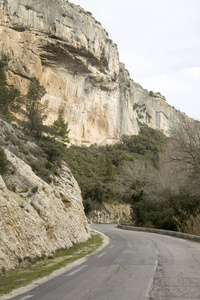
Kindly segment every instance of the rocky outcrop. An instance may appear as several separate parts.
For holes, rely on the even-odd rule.
[[[30,166],[7,149],[8,148],[19,154],[17,150],[14,151],[14,147],[12,143],[8,141],[8,135],[4,140],[3,137],[8,130],[12,130],[12,133],[15,138],[19,137],[19,131],[14,129],[9,125],[1,121],[1,143],[3,143],[8,163],[8,171],[3,178],[0,175],[0,268],[11,269],[26,257],[33,257],[50,254],[57,249],[69,247],[78,242],[86,241],[90,235],[88,231],[86,218],[84,212],[82,201],[81,193],[77,183],[65,163],[63,161],[60,168],[57,170],[58,175],[51,175],[51,184],[46,183],[33,172]],[[38,147],[32,143],[28,142],[29,147]],[[24,134],[21,133],[21,139]]]
[[[131,205],[129,204],[120,204],[104,203],[104,204],[101,208],[93,210],[89,215],[88,218],[92,224],[92,222],[97,223],[110,223],[117,222],[115,223],[124,222],[130,222],[131,220]]]
[[[30,77],[38,77],[41,84],[45,86],[46,94],[42,101],[47,104],[47,116],[46,123],[51,124],[56,120],[61,110],[70,128],[70,137],[73,142],[90,144],[94,143],[101,144],[113,143],[119,140],[123,134],[137,134],[139,129],[139,123],[146,123],[152,127],[159,129],[168,134],[169,127],[180,114],[175,109],[168,105],[161,95],[150,93],[131,79],[124,65],[120,63],[117,47],[109,38],[107,33],[91,15],[80,7],[72,4],[65,0],[47,0],[0,0],[0,50],[10,55],[10,60],[8,74],[8,80],[20,88],[24,94],[27,89],[27,85]]]

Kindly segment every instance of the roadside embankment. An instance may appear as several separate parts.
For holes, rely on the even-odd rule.
[[[40,260],[30,261],[25,261],[15,268],[15,269],[7,271],[5,274],[0,274],[0,300],[8,300],[19,295],[29,291],[35,287],[40,285],[62,274],[83,263],[89,259],[93,255],[100,251],[109,244],[109,238],[103,233],[90,229],[91,237],[88,241],[81,243],[76,244],[72,247],[56,253],[48,257],[44,257]]]

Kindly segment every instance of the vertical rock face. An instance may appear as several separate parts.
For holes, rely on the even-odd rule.
[[[70,137],[74,142],[90,144],[94,143],[103,144],[117,142],[123,134],[137,134],[139,129],[139,122],[146,123],[154,128],[158,128],[167,133],[169,126],[179,114],[167,104],[160,95],[156,94],[150,96],[148,91],[144,90],[141,86],[132,81],[124,65],[120,64],[117,46],[108,38],[108,34],[94,18],[89,13],[65,0],[0,0],[0,51],[9,54],[11,59],[9,65],[8,78],[10,82],[17,85],[24,94],[27,89],[28,80],[32,77],[38,77],[42,85],[44,85],[47,92],[43,100],[47,105],[47,124],[51,124],[57,119],[59,112],[63,113],[65,120],[69,122],[70,130]]]

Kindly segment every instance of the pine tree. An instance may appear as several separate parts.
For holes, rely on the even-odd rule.
[[[69,142],[69,138],[68,135],[70,131],[68,128],[68,122],[65,122],[64,118],[62,117],[61,113],[60,113],[57,120],[54,122],[51,128],[52,130],[52,134],[56,137],[60,138],[63,142]]]
[[[11,113],[14,112],[18,111],[20,109],[21,99],[19,90],[14,87],[13,85],[9,85],[7,82],[6,76],[6,72],[5,72],[8,66],[9,59],[7,55],[2,55],[2,57],[0,61],[0,110],[4,117],[9,118]]]
[[[45,90],[43,86],[41,86],[37,78],[33,77],[35,78],[31,78],[27,95],[26,96],[26,111],[24,112],[27,119],[27,126],[28,130],[32,133],[34,133],[38,136],[42,135],[43,127],[43,122],[46,117],[45,112],[44,114],[45,107],[41,102],[41,98],[46,94]]]

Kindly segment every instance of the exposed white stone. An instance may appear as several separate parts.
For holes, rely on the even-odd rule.
[[[8,161],[15,169],[15,174],[6,175],[5,182],[0,175],[0,269],[3,267],[9,269],[15,266],[20,260],[27,256],[31,257],[40,256],[45,253],[47,255],[59,248],[63,248],[73,246],[71,244],[87,240],[89,237],[86,218],[84,212],[82,202],[81,193],[77,183],[63,161],[60,171],[60,177],[54,175],[52,186],[48,184],[34,174],[29,166],[9,151],[5,150]],[[12,186],[15,191],[10,191]]]

